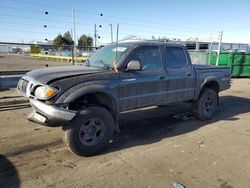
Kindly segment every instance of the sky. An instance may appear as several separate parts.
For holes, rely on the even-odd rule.
[[[223,30],[223,42],[233,42],[250,43],[250,0],[192,0],[130,0],[111,0],[107,1],[101,0],[44,0],[40,1],[28,0],[1,0],[0,9],[0,41],[9,42],[25,42],[51,40],[56,37],[59,33],[63,34],[67,31],[71,31],[73,27],[72,20],[72,7],[75,11],[76,38],[79,38],[83,33],[94,37],[94,24],[96,24],[97,35],[101,37],[97,40],[97,44],[100,45],[111,41],[111,28],[110,24],[112,24],[114,41],[116,37],[117,24],[119,24],[119,30],[118,39],[121,40],[127,38],[132,35],[142,39],[162,38],[177,38],[183,40],[198,37],[200,41],[218,41],[220,31]],[[47,10],[48,14],[44,14]]]

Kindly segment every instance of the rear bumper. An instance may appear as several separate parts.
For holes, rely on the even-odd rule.
[[[28,116],[28,120],[33,122],[41,124],[47,126],[62,126],[66,124],[75,117],[75,116],[77,112],[60,108],[52,105],[48,105],[40,101],[30,99],[30,103],[33,110],[33,112]]]

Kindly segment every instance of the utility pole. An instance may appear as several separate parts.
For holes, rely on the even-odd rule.
[[[73,66],[74,64],[74,60],[75,62],[74,57],[74,47],[73,45],[71,49],[71,53],[72,59],[71,59]],[[71,28],[71,35],[73,39],[73,32]]]
[[[96,24],[94,24],[94,35],[95,45],[95,49],[97,46],[97,35]]]
[[[218,66],[219,62],[220,52],[222,40],[223,33],[223,29],[220,33],[219,38],[220,36],[218,47],[218,51],[217,55],[216,66]]]
[[[77,43],[76,38],[76,34],[75,19],[75,12],[73,7],[72,10],[72,15],[73,29],[74,37],[72,34],[73,41],[74,39],[74,44],[72,52],[73,56],[72,54],[72,62],[74,66],[75,63],[74,56],[76,56],[76,41]]]
[[[97,34],[96,24],[94,24],[94,36],[95,44],[95,48],[97,48],[97,39],[98,39],[102,38]],[[99,28],[103,27],[101,26],[103,25],[99,25]]]
[[[111,29],[111,43],[113,43],[113,33],[112,24],[109,24]]]

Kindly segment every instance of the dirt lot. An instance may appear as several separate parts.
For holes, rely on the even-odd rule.
[[[169,188],[173,187],[173,182],[180,182],[188,188],[250,188],[250,79],[235,79],[230,90],[221,93],[221,104],[218,112],[212,120],[203,122],[193,119],[191,115],[184,113],[190,111],[190,105],[173,105],[161,108],[154,107],[121,114],[120,119],[121,133],[115,136],[107,151],[97,156],[85,158],[77,156],[69,152],[61,141],[61,128],[47,128],[28,122],[25,118],[30,110],[29,108],[0,111],[0,187],[85,187],[150,187]]]
[[[64,62],[48,60],[36,58],[31,57],[27,56],[11,54],[0,54],[0,69],[1,71],[5,70],[9,71],[10,70],[31,70],[39,68],[43,68],[46,67],[46,63],[49,66],[55,66],[70,65],[70,63],[64,61]]]

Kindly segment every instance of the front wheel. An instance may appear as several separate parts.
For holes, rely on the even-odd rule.
[[[102,151],[107,147],[109,142],[112,138],[114,129],[114,121],[111,113],[104,108],[100,107],[90,107],[86,109],[81,111],[80,111],[74,119],[69,124],[69,125],[64,128],[65,131],[64,136],[64,140],[69,148],[70,151],[78,155],[85,156],[91,156],[96,154]]]
[[[195,116],[197,118],[201,120],[206,120],[211,119],[217,109],[218,105],[218,95],[214,90],[209,88],[205,88],[201,93],[198,99],[192,105],[192,109]]]

